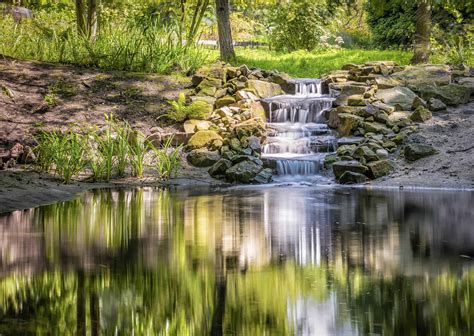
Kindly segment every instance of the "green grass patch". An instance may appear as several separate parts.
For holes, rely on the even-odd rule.
[[[351,49],[338,49],[318,50],[310,52],[304,51],[298,51],[290,53],[281,53],[262,48],[260,49],[236,48],[237,57],[234,63],[237,65],[245,64],[251,67],[255,67],[270,70],[276,70],[284,72],[295,77],[300,77],[317,78],[324,74],[334,70],[339,70],[345,63],[353,63],[360,64],[365,62],[386,60],[395,61],[401,65],[405,65],[409,63],[412,53],[395,50],[373,50]]]

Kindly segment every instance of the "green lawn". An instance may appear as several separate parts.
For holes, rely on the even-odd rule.
[[[333,70],[340,69],[343,64],[350,63],[356,63],[358,64],[370,61],[375,61],[388,60],[395,61],[401,65],[408,64],[412,54],[408,52],[392,50],[371,50],[349,49],[333,49],[309,52],[305,51],[298,51],[291,53],[280,53],[269,50],[265,48],[258,49],[242,48],[236,48],[237,57],[235,65],[246,64],[250,67],[256,67],[271,70],[275,69],[289,74],[295,77],[302,77],[315,78],[319,77],[323,74]]]

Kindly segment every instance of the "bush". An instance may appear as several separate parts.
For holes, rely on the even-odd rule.
[[[271,22],[270,45],[276,50],[281,51],[292,51],[302,49],[311,50],[317,47],[320,43],[320,38],[327,33],[326,26],[332,15],[328,10],[325,1],[303,0],[276,4],[272,12],[270,20]]]

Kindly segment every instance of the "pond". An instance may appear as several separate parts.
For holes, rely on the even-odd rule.
[[[23,211],[17,211],[0,217],[0,335],[52,334],[57,335],[204,335],[208,334],[249,335],[472,335],[474,331],[474,229],[474,191],[374,189],[288,186],[284,187],[247,187],[215,190],[201,189],[162,190],[158,189],[98,190],[82,194],[73,200]]]

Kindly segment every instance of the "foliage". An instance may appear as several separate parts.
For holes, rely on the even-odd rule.
[[[131,173],[133,177],[143,177],[144,170],[145,166],[145,156],[152,148],[149,142],[145,140],[145,136],[141,133],[135,130],[131,135],[129,139],[129,150],[130,154],[129,156],[129,160],[131,167],[132,172]]]
[[[74,11],[71,7],[44,9],[36,10],[34,19],[24,20],[20,24],[15,24],[11,17],[0,17],[0,53],[8,56],[25,59],[33,59],[42,61],[66,63],[109,69],[161,73],[168,73],[175,70],[190,71],[197,68],[207,61],[207,51],[192,44],[186,45],[176,38],[178,32],[176,27],[163,25],[149,18],[146,5],[134,4],[120,13],[107,7],[101,8],[101,24],[96,40],[92,41],[78,34],[75,28]]]
[[[459,65],[460,64],[474,65],[474,25],[465,24],[467,25],[452,25],[448,31],[442,30],[438,27],[435,27],[432,38],[432,50],[441,56],[441,61],[446,63]]]
[[[279,3],[274,7],[271,16],[271,27],[270,42],[272,47],[280,51],[292,51],[300,49],[311,50],[320,45],[320,38],[328,32],[325,27],[330,19],[331,15],[326,6],[324,1],[301,0],[303,1],[295,1]]]
[[[36,164],[40,171],[45,172],[53,168],[55,172],[65,183],[69,183],[72,179],[84,169],[86,164],[86,154],[87,142],[85,137],[72,130],[65,132],[56,131],[54,132],[41,132],[37,140],[39,144],[36,148],[38,159]]]
[[[180,152],[182,147],[181,145],[175,148],[172,148],[173,137],[169,137],[163,145],[162,148],[158,148],[152,147],[155,156],[154,160],[155,164],[152,166],[158,175],[159,178],[165,180],[175,176],[180,165]]]
[[[169,112],[163,115],[169,119],[178,122],[182,122],[188,119],[207,119],[212,111],[212,106],[207,102],[203,100],[196,100],[192,102],[188,106],[186,103],[186,97],[183,92],[179,94],[177,99],[169,102],[173,109]]]
[[[244,63],[252,67],[256,67],[266,69],[275,69],[289,74],[295,77],[311,77],[316,78],[331,71],[340,69],[343,64],[350,63],[354,63],[358,64],[371,61],[384,60],[393,60],[402,65],[408,64],[411,56],[411,53],[395,50],[373,50],[351,49],[338,49],[316,50],[310,52],[304,51],[298,51],[290,53],[283,53],[271,51],[264,49],[237,49],[237,56],[236,65]]]

